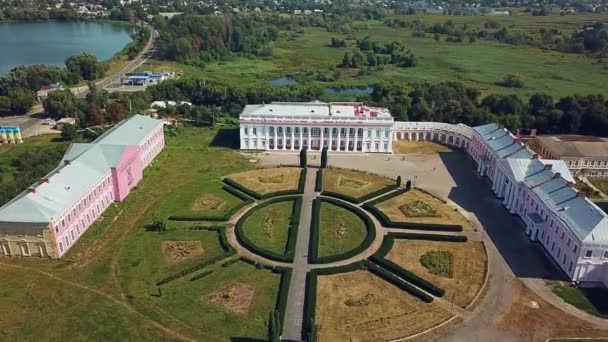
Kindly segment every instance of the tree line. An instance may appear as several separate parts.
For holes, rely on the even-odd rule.
[[[413,67],[417,65],[417,60],[413,53],[400,42],[394,41],[387,43],[382,43],[375,41],[371,41],[368,36],[360,40],[355,41],[357,49],[353,51],[346,51],[343,57],[340,67],[345,68],[358,68],[362,66],[368,66],[372,67],[390,64],[402,67]],[[336,43],[336,39],[332,38],[332,45]]]

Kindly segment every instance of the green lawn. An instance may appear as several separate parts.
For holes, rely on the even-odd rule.
[[[275,302],[279,276],[242,263],[233,264],[225,268],[215,266],[213,274],[196,281],[190,281],[188,276],[163,286],[161,298],[148,295],[159,293],[155,283],[161,278],[223,253],[216,232],[186,229],[199,223],[168,222],[168,230],[164,232],[149,232],[144,229],[154,215],[166,217],[182,207],[180,194],[194,199],[190,187],[197,187],[202,193],[219,191],[217,187],[222,176],[251,169],[253,165],[237,151],[223,146],[231,146],[232,136],[229,131],[215,129],[181,128],[173,135],[166,135],[166,148],[144,172],[144,178],[137,187],[123,202],[112,205],[62,260],[8,259],[0,260],[0,274],[11,274],[10,281],[3,281],[0,290],[0,340],[34,340],[57,341],[70,339],[103,341],[120,340],[147,341],[189,339],[208,341],[226,341],[233,337],[265,338],[267,334],[266,322]],[[254,289],[253,300],[246,314],[234,314],[213,308],[201,299],[211,292],[222,289],[225,285],[236,281],[243,282]],[[169,263],[162,246],[165,241],[200,241],[196,255],[178,262]],[[42,314],[54,319],[37,319]],[[10,265],[24,268],[15,271]]]
[[[367,234],[366,228],[364,222],[355,214],[348,210],[327,202],[321,202],[319,228],[319,240],[318,257],[323,257],[341,254],[353,249],[360,245],[364,240]]]
[[[548,284],[552,289],[554,293],[568,303],[590,314],[608,319],[608,303],[605,299],[608,298],[608,290],[603,288],[594,288],[580,289],[572,286],[568,283],[556,281],[549,281]]]
[[[232,209],[243,203],[240,199],[230,194],[222,189],[222,182],[219,179],[215,180],[195,180],[183,186],[170,195],[168,199],[169,204],[162,213],[167,216],[175,215],[178,216],[204,216],[221,218]]]
[[[286,251],[287,243],[289,237],[290,223],[294,204],[294,200],[274,203],[254,211],[245,221],[243,227],[243,232],[246,238],[256,246],[262,249],[281,255],[285,255]]]
[[[589,179],[590,182],[602,192],[606,195],[608,195],[608,179]]]

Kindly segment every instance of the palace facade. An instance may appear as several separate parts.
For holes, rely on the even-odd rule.
[[[359,103],[325,103],[316,101],[305,103],[277,102],[266,104],[247,105],[240,115],[240,148],[246,150],[299,150],[304,149],[321,151],[325,146],[330,151],[377,153],[392,153],[392,148],[394,119],[386,108],[369,107]]]
[[[91,143],[72,144],[64,156],[58,167],[0,208],[0,256],[13,256],[59,258],[72,248],[84,233],[114,201],[122,201],[143,177],[143,171],[154,159],[164,147],[163,121],[140,115],[136,115],[120,123]]]

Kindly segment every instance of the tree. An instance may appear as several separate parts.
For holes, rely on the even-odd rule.
[[[91,126],[97,126],[102,124],[106,121],[103,114],[97,106],[93,104],[90,104],[87,110],[86,118],[86,122]]]
[[[153,218],[152,223],[150,226],[151,230],[161,232],[166,230],[166,225],[167,227],[166,221],[158,216],[155,215]]]
[[[405,187],[408,192],[411,188],[411,180],[408,180],[406,183],[406,187]]]
[[[65,124],[62,129],[61,134],[62,139],[65,141],[71,141],[76,140],[79,136],[79,134],[75,125],[69,124]]]
[[[518,74],[508,74],[510,75],[506,75],[503,79],[502,82],[499,82],[499,85],[510,88],[522,88],[524,84],[521,78]]]
[[[116,123],[122,121],[124,118],[124,108],[120,102],[115,101],[110,104],[107,111],[108,117],[111,122]]]
[[[307,164],[307,152],[306,148],[302,148],[299,155],[300,159],[300,167],[302,168],[306,168]]]
[[[94,80],[103,76],[105,69],[103,65],[99,63],[96,56],[90,53],[84,52],[84,53],[77,55],[72,56],[67,58],[65,62],[66,68],[73,78],[88,80]]]
[[[344,68],[348,68],[351,64],[351,55],[347,50],[344,54],[341,66]]]
[[[13,113],[18,114],[24,114],[30,109],[33,104],[35,100],[32,92],[28,90],[24,89],[17,89],[12,91],[9,95],[11,99],[11,109]]]
[[[74,117],[76,109],[76,102],[77,100],[73,93],[68,89],[64,89],[62,90],[58,90],[51,92],[43,102],[43,107],[46,113],[51,116],[57,119],[66,116]]]
[[[399,187],[401,186],[402,180],[401,176],[399,175],[396,180],[396,186]]]
[[[322,149],[321,158],[321,168],[325,168],[327,167],[328,157],[328,149],[329,148],[325,147]]]

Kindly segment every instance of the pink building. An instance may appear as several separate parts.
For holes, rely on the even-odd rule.
[[[0,255],[9,256],[41,257],[60,258],[69,250],[104,211],[115,201],[122,201],[139,182],[143,176],[143,171],[154,159],[164,147],[163,121],[144,116],[136,115],[117,125],[90,144],[72,144],[58,167],[0,209]]]

